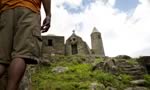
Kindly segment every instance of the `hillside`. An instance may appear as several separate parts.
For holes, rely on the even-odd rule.
[[[34,66],[30,67],[32,71],[32,79],[31,77],[32,83],[32,90],[149,90],[150,86],[150,75],[146,74],[146,70],[135,60],[137,59],[127,58],[107,58],[109,57],[102,58],[98,57],[82,56],[77,55],[75,56],[57,56],[49,57],[47,61],[42,62],[41,64],[35,67]]]

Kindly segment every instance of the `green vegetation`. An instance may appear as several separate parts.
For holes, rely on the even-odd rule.
[[[145,75],[144,78],[146,80],[145,85],[148,87],[150,87],[150,75]]]
[[[132,80],[131,76],[127,75],[121,74],[117,76],[100,70],[96,70],[92,71],[93,64],[103,61],[103,59],[101,58],[94,58],[96,59],[95,62],[87,60],[86,57],[78,56],[70,56],[66,57],[62,56],[57,56],[59,57],[55,57],[54,61],[51,62],[50,66],[46,66],[40,65],[39,66],[35,73],[33,73],[32,78],[33,85],[33,90],[89,90],[90,85],[93,83],[103,84],[106,87],[110,86],[111,87],[117,88],[118,90],[122,90],[126,87],[128,87],[131,85],[129,84],[130,80]],[[57,67],[58,66],[68,67],[68,70],[67,70],[63,72],[59,73],[53,71],[53,68]],[[150,82],[150,78],[149,76],[145,76],[145,79]],[[150,85],[150,83],[146,83],[149,85]]]
[[[138,62],[134,60],[136,59],[130,59],[126,61],[129,63],[127,64],[133,65],[137,65],[138,63]]]

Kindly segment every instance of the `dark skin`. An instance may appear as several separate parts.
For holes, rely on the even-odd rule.
[[[7,85],[6,90],[18,90],[19,84],[24,74],[26,68],[26,64],[23,58],[14,58],[11,62],[8,69],[8,81]],[[51,6],[50,8],[51,4],[51,0],[42,0],[42,1],[46,15],[45,20],[44,18],[43,25],[41,27],[41,31],[42,33],[47,32],[50,27],[51,13]],[[1,78],[6,70],[7,67],[5,66],[7,65],[1,64],[0,65],[0,78]]]
[[[51,8],[50,6],[51,4],[51,0],[42,0],[42,1],[44,8],[44,9],[46,13],[46,18],[44,19],[43,24],[41,27],[41,31],[42,33],[47,32],[50,27],[51,15],[51,10],[50,12]],[[48,3],[50,4],[47,4]]]

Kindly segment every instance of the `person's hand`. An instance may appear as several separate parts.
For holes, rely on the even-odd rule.
[[[41,27],[41,31],[42,33],[47,32],[50,27],[50,23],[51,17],[50,16],[46,16],[46,17],[43,22],[43,25]]]

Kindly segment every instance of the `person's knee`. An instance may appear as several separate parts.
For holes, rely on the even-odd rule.
[[[24,59],[22,58],[14,58],[13,61],[20,61],[24,62]]]
[[[4,71],[5,73],[6,66],[4,64],[0,64],[0,79],[2,75],[3,77]]]
[[[26,65],[25,60],[22,58],[14,58],[11,63],[15,63],[13,64],[17,63],[18,64],[22,64]]]
[[[14,58],[11,62],[9,67],[9,71],[7,72],[11,73],[15,73],[13,72],[20,73],[24,73],[24,72],[26,68],[26,64],[24,60],[25,59],[19,58]]]

